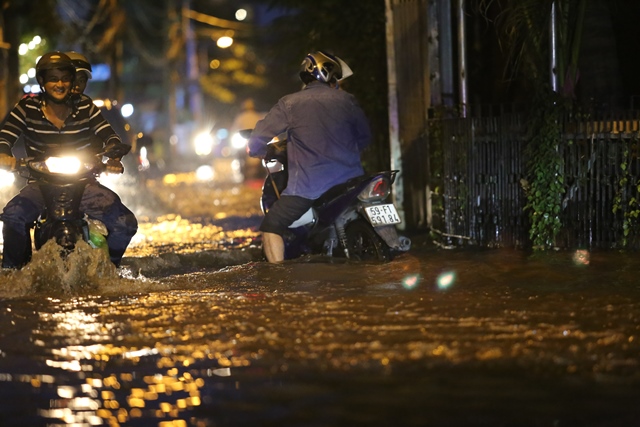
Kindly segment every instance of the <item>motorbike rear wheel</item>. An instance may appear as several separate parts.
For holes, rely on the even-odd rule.
[[[382,239],[375,231],[372,226],[363,220],[359,219],[348,224],[345,230],[347,238],[347,247],[350,258],[363,261],[381,261],[383,262],[390,261],[392,258],[390,249]]]

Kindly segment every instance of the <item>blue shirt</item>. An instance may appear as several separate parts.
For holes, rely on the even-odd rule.
[[[316,199],[331,187],[364,173],[361,163],[360,151],[370,144],[371,134],[369,124],[364,113],[353,96],[342,90],[338,90],[320,82],[312,82],[300,91],[283,97],[255,127],[248,143],[249,154],[254,157],[264,157],[266,153],[266,145],[275,136],[287,132],[288,185],[282,194],[298,196],[310,199]]]

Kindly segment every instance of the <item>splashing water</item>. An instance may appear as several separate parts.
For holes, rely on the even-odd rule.
[[[4,297],[17,297],[36,294],[57,295],[73,295],[94,293],[99,290],[105,288],[105,284],[121,281],[117,268],[111,262],[105,251],[93,249],[86,243],[82,241],[76,244],[76,249],[65,257],[61,256],[60,247],[53,241],[49,241],[39,250],[34,252],[31,262],[20,270],[3,270],[1,276],[5,284],[0,291],[0,295]]]

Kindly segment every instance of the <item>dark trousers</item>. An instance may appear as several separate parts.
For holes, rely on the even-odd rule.
[[[24,187],[19,194],[9,201],[2,212],[4,246],[2,266],[6,268],[19,268],[28,262],[31,251],[30,245],[29,228],[43,212],[45,207],[41,191],[36,183],[31,183]],[[91,218],[96,219],[104,223],[108,231],[107,241],[111,260],[118,267],[131,239],[137,231],[138,224],[134,214],[123,204],[118,195],[106,187],[95,181],[87,185],[80,206],[81,211]]]

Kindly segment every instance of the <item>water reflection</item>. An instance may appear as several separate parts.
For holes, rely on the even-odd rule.
[[[591,253],[588,264],[575,264],[573,252],[538,256],[513,251],[457,251],[421,250],[417,250],[388,264],[366,264],[310,257],[276,266],[255,260],[223,266],[150,278],[141,273],[106,272],[78,287],[63,285],[58,295],[52,296],[34,286],[18,297],[10,296],[22,287],[11,287],[0,303],[0,410],[11,425],[72,425],[209,426],[242,425],[471,425],[480,418],[493,425],[566,425],[578,415],[579,426],[612,415],[628,424],[639,412],[635,410],[640,382],[640,287],[635,279],[638,263],[632,254]]]

